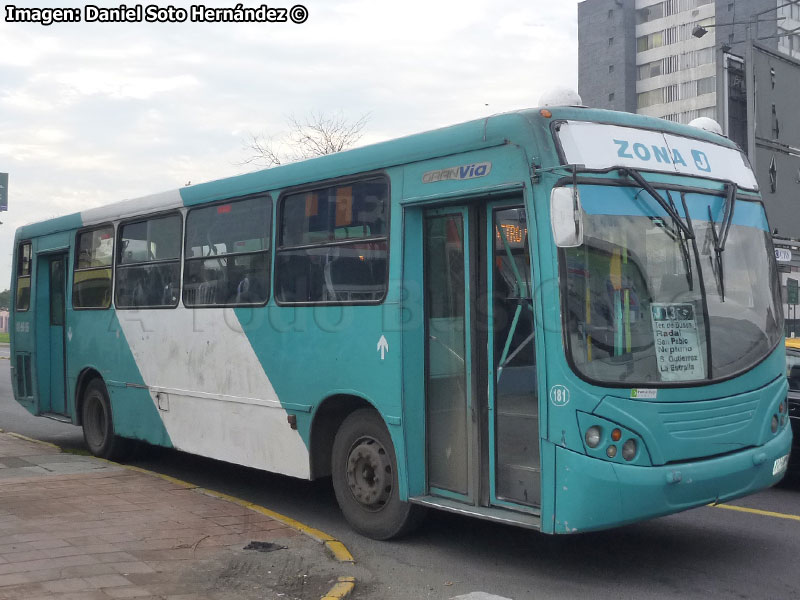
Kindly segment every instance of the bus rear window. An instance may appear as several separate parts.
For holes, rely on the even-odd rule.
[[[73,307],[77,309],[90,308],[107,308],[111,305],[112,265],[114,234],[113,226],[107,225],[78,233],[75,268],[73,276]]]

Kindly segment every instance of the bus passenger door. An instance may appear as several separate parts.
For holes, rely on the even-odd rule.
[[[521,200],[482,203],[425,211],[423,221],[425,361],[426,466],[428,495],[466,504],[507,508],[535,513],[540,504],[540,470],[537,381],[529,231],[526,210]]]
[[[533,228],[529,231],[526,210],[522,204],[496,204],[487,206],[487,255],[490,259],[487,271],[488,353],[489,452],[492,475],[490,485],[491,503],[515,508],[540,506],[540,476],[539,427],[532,272],[530,251]]]
[[[64,333],[65,319],[66,273],[67,254],[50,254],[39,257],[37,266],[36,341],[39,414],[67,415],[65,380],[65,344]]]
[[[474,397],[471,343],[471,319],[469,298],[471,269],[469,246],[468,211],[464,208],[427,211],[424,222],[424,277],[425,319],[427,468],[429,489],[433,494],[464,501],[471,501],[475,494],[473,471],[474,451],[472,410]]]

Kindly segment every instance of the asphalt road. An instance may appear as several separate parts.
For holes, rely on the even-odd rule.
[[[340,514],[328,481],[309,483],[169,451],[145,453],[133,463],[255,502],[320,529],[342,540],[356,558],[358,584],[354,600],[443,599],[478,591],[516,600],[547,598],[639,598],[800,599],[800,570],[794,567],[800,559],[800,484],[782,485],[734,503],[739,506],[776,513],[785,517],[707,507],[610,531],[566,537],[554,537],[432,511],[420,531],[404,540],[378,543],[353,534]],[[0,428],[70,447],[84,448],[80,428],[31,416],[12,400],[7,360],[0,359]]]

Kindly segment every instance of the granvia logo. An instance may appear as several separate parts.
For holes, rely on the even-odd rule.
[[[492,162],[475,163],[427,172],[423,174],[422,183],[430,183],[448,180],[463,180],[487,176],[491,172]]]

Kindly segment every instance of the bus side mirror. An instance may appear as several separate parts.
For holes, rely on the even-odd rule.
[[[583,245],[583,213],[578,190],[575,186],[555,187],[551,193],[551,227],[556,246],[560,248],[576,247]]]

